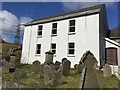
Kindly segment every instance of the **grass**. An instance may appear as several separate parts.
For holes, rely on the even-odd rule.
[[[103,71],[97,70],[99,71],[97,71],[100,84],[100,87],[103,88],[118,88],[118,81],[119,81],[116,76],[112,75],[111,77],[107,78],[106,79],[103,75]]]
[[[27,73],[27,77],[26,78],[22,78],[18,80],[19,79],[15,79],[13,73],[5,73],[3,76],[4,79],[6,80],[13,81],[26,85],[33,87],[44,88],[51,88],[50,86],[48,87],[45,86],[43,81],[45,80],[42,78],[41,79],[39,74],[35,74],[31,72],[31,65],[27,65],[27,64],[25,65],[21,65],[21,67],[19,67],[19,69],[26,72]],[[79,88],[80,84],[80,76],[79,74],[75,74],[75,70],[73,69],[70,70],[70,75],[66,76],[62,76],[60,82],[57,86],[53,86],[52,88]],[[114,75],[109,78],[104,78],[103,76],[103,72],[99,70],[97,70],[97,74],[99,79],[101,89],[102,88],[118,88],[118,80],[116,76],[114,76]]]

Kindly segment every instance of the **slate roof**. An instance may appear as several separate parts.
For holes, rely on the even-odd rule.
[[[50,22],[62,20],[76,17],[88,15],[98,13],[100,13],[102,9],[103,10],[105,11],[105,4],[101,4],[99,5],[93,6],[91,7],[83,8],[79,10],[75,10],[70,12],[65,13],[53,16],[43,18],[35,20],[25,24],[25,26],[27,26],[39,24]],[[104,13],[103,11],[102,13]]]

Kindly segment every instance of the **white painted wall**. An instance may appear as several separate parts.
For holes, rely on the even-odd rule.
[[[57,32],[57,36],[55,36],[51,37],[52,25],[53,22],[48,23],[44,23],[43,26],[43,34],[41,38],[37,38],[37,29],[38,25],[30,26],[26,26],[25,29],[24,37],[23,42],[23,46],[21,62],[24,63],[30,63],[30,65],[33,61],[38,60],[42,63],[44,63],[45,59],[45,52],[51,49],[50,48],[51,43],[56,43],[56,56],[54,56],[54,63],[56,60],[61,62],[61,59],[65,57],[66,58],[71,61],[71,63],[73,68],[74,64],[78,64],[80,60],[81,57],[86,50],[90,50],[95,56],[98,61],[98,63],[100,63],[99,60],[99,14],[95,14],[93,15],[85,16],[69,19],[59,21],[55,21],[58,23]],[[71,20],[74,19],[76,20],[76,27],[75,25],[76,31],[74,35],[68,35],[69,25],[69,20]],[[75,55],[72,57],[68,56],[68,42],[75,42]],[[36,44],[41,44],[42,49],[41,50],[41,54],[40,56],[36,56],[35,54],[36,48]]]

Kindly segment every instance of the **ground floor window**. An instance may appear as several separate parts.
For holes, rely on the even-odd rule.
[[[51,45],[51,50],[55,55],[56,53],[56,45],[57,44],[53,43]]]
[[[68,42],[68,55],[74,55],[75,53],[75,43],[74,42],[70,42],[69,44]]]
[[[36,54],[41,54],[41,44],[37,44],[36,49]]]

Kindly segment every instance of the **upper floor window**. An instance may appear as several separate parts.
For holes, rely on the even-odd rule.
[[[68,55],[74,55],[75,53],[75,43],[74,42],[70,42],[69,44],[68,42]]]
[[[37,44],[36,49],[36,54],[41,54],[41,44]]]
[[[51,45],[51,50],[55,55],[56,53],[56,45],[57,44],[53,43]]]
[[[38,25],[38,36],[41,36],[42,35],[42,31],[43,27],[41,24],[39,27]]]
[[[75,32],[75,20],[70,20],[69,23],[69,32]]]
[[[57,33],[57,23],[53,23],[52,26],[52,35],[56,35]]]

